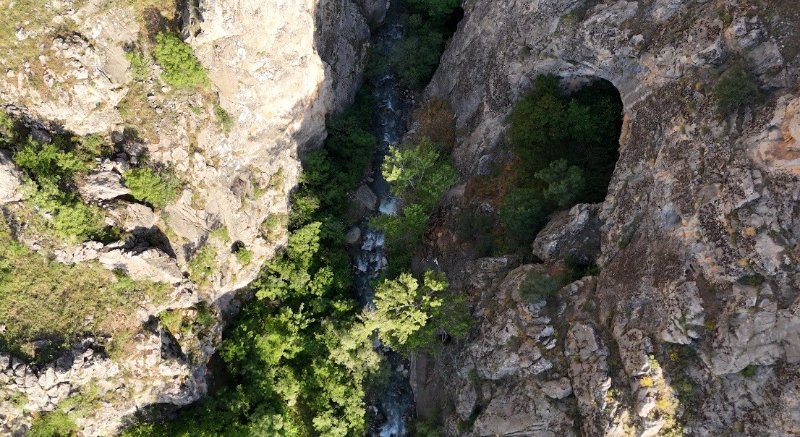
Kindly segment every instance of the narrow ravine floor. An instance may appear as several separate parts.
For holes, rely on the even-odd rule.
[[[354,270],[354,280],[360,305],[367,308],[373,305],[374,291],[370,282],[377,278],[386,264],[384,249],[384,237],[382,233],[368,226],[368,220],[374,214],[395,214],[396,200],[391,196],[388,184],[381,174],[381,165],[390,145],[399,144],[406,131],[405,118],[413,104],[407,99],[391,64],[392,54],[404,31],[397,5],[393,3],[384,23],[373,37],[373,56],[378,56],[386,61],[383,72],[375,84],[373,92],[377,102],[374,111],[374,134],[379,138],[379,146],[372,164],[373,170],[368,186],[378,198],[380,204],[378,212],[366,214],[358,224],[363,238],[359,248],[351,253]],[[414,400],[408,377],[408,364],[402,357],[379,344],[391,369],[387,384],[373,404],[367,406],[371,425],[367,435],[371,437],[398,437],[407,435],[409,420],[414,416]]]

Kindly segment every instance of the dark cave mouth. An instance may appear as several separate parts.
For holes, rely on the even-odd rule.
[[[622,131],[623,105],[620,93],[610,81],[596,77],[572,77],[564,79],[554,75],[541,75],[535,78],[533,90],[516,103],[507,119],[507,138],[514,160],[501,177],[510,189],[504,193],[499,214],[505,230],[504,247],[512,251],[525,250],[555,212],[569,209],[577,204],[596,204],[604,201],[619,157],[619,139]]]

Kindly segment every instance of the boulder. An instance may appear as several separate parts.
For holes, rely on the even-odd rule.
[[[577,204],[568,211],[564,211],[557,213],[537,236],[532,246],[534,255],[545,261],[564,260],[570,258],[579,263],[586,264],[594,263],[600,253],[601,221],[598,216],[601,205]]]
[[[119,197],[129,194],[130,190],[124,185],[121,175],[114,171],[105,170],[92,173],[87,176],[79,188],[81,196],[87,201],[92,202],[96,202],[113,199]]]
[[[348,231],[345,238],[346,243],[350,245],[355,245],[359,243],[361,239],[361,231],[359,227],[355,226]]]
[[[0,150],[0,205],[11,202],[19,201],[22,197],[22,194],[19,190],[21,178],[22,174],[13,162],[11,158],[10,153],[4,150]]]
[[[377,208],[379,203],[378,198],[372,190],[366,185],[362,184],[354,193],[355,199],[362,205],[371,211],[375,211]]]
[[[171,258],[161,250],[156,248],[150,248],[138,253],[127,251],[121,248],[102,253],[99,257],[99,262],[105,267],[112,270],[121,269],[125,271],[129,276],[135,280],[148,280],[156,282],[162,282],[175,284],[181,282],[183,279],[182,273],[175,260]]]
[[[542,384],[541,388],[544,393],[551,398],[556,399],[563,399],[572,394],[572,386],[570,381],[567,377],[563,377],[557,380],[549,381]]]

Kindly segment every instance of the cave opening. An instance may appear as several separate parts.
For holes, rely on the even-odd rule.
[[[581,203],[598,203],[604,201],[619,154],[619,138],[622,130],[623,106],[619,91],[607,80],[594,77],[578,77],[565,79],[552,75],[536,77],[533,91],[517,102],[508,118],[507,138],[515,159],[508,172],[509,189],[504,195],[499,219],[505,224],[506,239],[512,247],[527,248],[538,233],[546,224],[553,213]]]

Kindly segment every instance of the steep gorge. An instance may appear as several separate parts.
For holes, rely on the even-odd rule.
[[[625,115],[619,159],[604,203],[578,206],[556,217],[539,235],[532,249],[543,264],[518,266],[520,261],[507,257],[467,259],[455,248],[469,246],[449,227],[468,198],[451,200],[429,251],[472,299],[479,324],[471,339],[439,358],[420,356],[415,365],[418,413],[442,410],[447,435],[785,435],[798,432],[800,412],[796,408],[797,321],[793,309],[797,304],[797,152],[795,142],[798,66],[795,35],[779,30],[798,19],[783,2],[598,2],[546,1],[528,2],[463,2],[466,15],[426,93],[450,101],[463,136],[454,157],[463,174],[479,176],[504,152],[502,122],[539,74],[556,74],[568,80],[592,75],[611,81],[621,94]],[[530,270],[551,273],[565,263],[570,247],[580,246],[586,238],[596,238],[599,271],[561,289],[551,303],[529,302],[520,297],[520,285]],[[734,111],[722,111],[722,96],[737,64],[743,62],[764,98],[744,100]]]
[[[444,269],[454,290],[469,297],[476,325],[469,338],[443,345],[440,355],[415,354],[411,374],[419,417],[440,425],[444,435],[474,436],[659,435],[787,435],[800,431],[797,367],[800,357],[798,306],[798,139],[800,135],[800,62],[795,30],[800,21],[791,2],[611,1],[541,0],[532,2],[464,0],[464,15],[423,98],[447,101],[455,116],[460,141],[452,154],[462,179],[442,200],[425,236],[424,252],[414,262]],[[323,143],[326,113],[344,109],[355,96],[365,64],[370,28],[385,16],[385,2],[202,0],[179,14],[184,35],[207,70],[217,95],[174,92],[158,80],[158,69],[145,80],[135,79],[124,51],[145,40],[146,27],[128,6],[101,1],[48,3],[42,8],[69,17],[76,27],[66,36],[54,21],[37,30],[36,22],[14,29],[17,49],[34,40],[48,55],[5,59],[6,74],[0,78],[0,97],[7,110],[36,129],[107,134],[127,157],[142,146],[154,161],[172,165],[186,182],[177,200],[162,211],[130,202],[103,204],[126,230],[157,228],[170,243],[151,248],[140,234],[132,247],[95,242],[51,247],[23,226],[14,230],[19,242],[68,263],[98,260],[102,264],[172,285],[169,304],[144,303],[136,315],[147,329],[137,334],[135,352],[119,363],[109,359],[92,337],[54,363],[32,364],[0,354],[0,431],[24,433],[35,414],[56,409],[59,402],[90,406],[77,423],[85,435],[113,434],[124,415],[150,403],[188,404],[206,391],[205,359],[219,342],[221,313],[237,307],[236,291],[254,279],[262,263],[287,241],[283,226],[265,231],[262,225],[269,217],[285,217],[300,168],[298,156]],[[541,74],[556,74],[565,86],[595,77],[610,81],[620,93],[625,112],[618,159],[604,202],[555,213],[533,243],[534,265],[515,255],[476,256],[475,241],[459,235],[458,222],[466,209],[497,215],[501,199],[484,203],[470,194],[478,177],[494,181],[492,167],[509,157],[505,120]],[[559,275],[575,255],[590,257],[599,268],[543,299],[530,301],[524,290],[527,278]],[[761,97],[734,105],[734,111],[720,111],[724,82],[742,64]],[[0,197],[5,215],[19,205],[18,170],[0,153]],[[213,267],[205,285],[187,275],[196,252],[203,247],[214,247]],[[214,302],[214,329],[201,339],[195,332],[200,301]],[[164,314],[181,314],[177,327],[194,326],[187,332],[171,332]],[[217,105],[235,122],[226,133],[214,116]],[[252,263],[236,257],[239,247],[251,251]],[[138,121],[141,130],[136,138],[124,132]],[[110,161],[105,172],[119,172]],[[130,103],[137,92],[140,106]],[[189,352],[203,356],[192,362]]]

